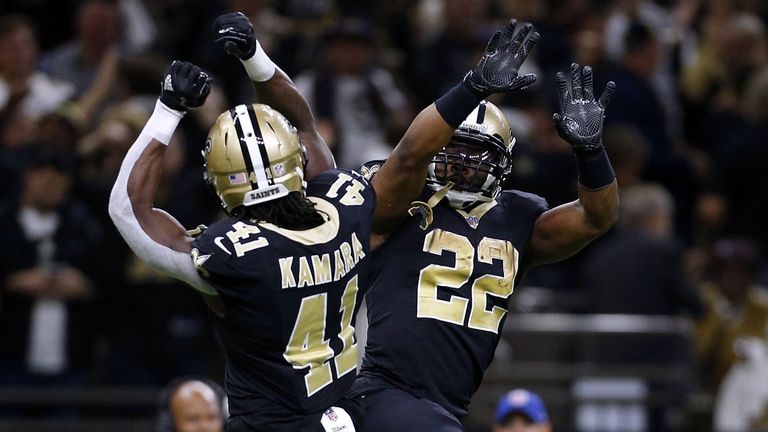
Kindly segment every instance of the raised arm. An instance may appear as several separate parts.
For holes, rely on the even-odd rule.
[[[557,83],[561,110],[552,117],[559,135],[573,146],[579,173],[579,199],[562,205],[543,213],[537,220],[528,246],[529,252],[528,266],[558,261],[567,258],[610,229],[618,218],[618,188],[614,173],[602,142],[602,134],[604,114],[615,89],[615,84],[610,81],[597,101],[593,92],[593,77],[591,68],[587,65],[582,69],[576,64],[571,64],[570,83],[562,72],[557,74]]]
[[[423,189],[429,163],[435,154],[448,143],[455,130],[483,99],[493,93],[509,92],[532,84],[537,78],[533,75],[518,76],[518,70],[540,37],[530,23],[517,30],[517,20],[511,20],[503,32],[499,31],[492,37],[480,62],[466,75],[462,81],[417,116],[386,162],[378,171],[372,181],[377,194],[378,202],[373,221],[372,249],[380,244],[405,216],[412,203]]]
[[[174,61],[163,81],[161,95],[148,122],[126,155],[110,196],[109,214],[122,237],[139,257],[157,270],[185,282],[206,295],[206,299],[215,310],[220,312],[220,303],[214,298],[217,292],[198,276],[190,255],[192,240],[178,221],[168,213],[154,207],[154,203],[161,176],[162,159],[166,148],[179,122],[188,109],[202,105],[210,90],[211,81],[208,75],[190,63]]]
[[[237,12],[219,16],[214,23],[214,40],[224,51],[240,60],[253,83],[256,91],[258,102],[266,104],[283,114],[297,129],[298,135],[306,147],[308,156],[308,162],[305,175],[309,179],[335,166],[333,155],[317,131],[314,117],[307,102],[299,92],[290,78],[271,61],[258,42],[252,25],[244,14]]]

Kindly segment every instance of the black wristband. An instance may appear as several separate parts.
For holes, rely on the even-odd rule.
[[[474,109],[479,105],[483,98],[468,89],[465,84],[461,82],[448,91],[435,102],[436,108],[445,121],[454,128],[458,128],[459,126]]]
[[[589,189],[594,191],[602,189],[611,184],[615,178],[615,174],[604,148],[597,152],[588,154],[576,154],[576,160],[580,184]]]

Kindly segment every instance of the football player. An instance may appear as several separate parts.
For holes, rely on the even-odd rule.
[[[572,145],[579,172],[579,199],[549,210],[543,198],[516,190],[501,190],[510,169],[515,138],[501,110],[484,100],[464,119],[451,116],[451,106],[436,104],[446,121],[439,130],[453,134],[448,145],[431,160],[422,196],[410,211],[414,215],[395,227],[373,226],[372,248],[370,286],[366,295],[369,322],[367,346],[361,370],[350,395],[361,402],[365,410],[365,431],[462,431],[461,419],[467,414],[467,407],[493,357],[516,281],[532,266],[558,261],[570,256],[607,231],[617,219],[618,205],[617,182],[601,140],[603,117],[616,85],[610,81],[599,99],[594,96],[592,68],[572,64],[569,80],[562,72],[556,76],[561,110],[553,116],[558,135]],[[375,185],[385,168],[373,162],[362,169]]]
[[[333,169],[333,160],[310,130],[299,133],[295,125],[311,124],[311,114],[296,109],[296,96],[284,96],[280,111],[293,114],[294,125],[277,110],[265,104],[238,105],[221,114],[211,129],[203,150],[205,182],[213,189],[228,217],[195,236],[186,232],[170,215],[152,206],[160,177],[161,161],[174,129],[188,109],[202,105],[210,88],[210,77],[191,63],[174,61],[163,81],[161,94],[151,118],[127,154],[110,198],[109,212],[116,226],[137,255],[154,267],[191,285],[202,293],[215,314],[214,325],[227,355],[226,381],[231,416],[227,421],[228,430],[354,430],[351,417],[342,406],[333,406],[344,394],[354,377],[356,349],[351,323],[359,300],[358,269],[368,250],[370,218],[376,199],[372,189],[364,179],[350,171]],[[257,83],[265,96],[294,91],[289,79],[274,69],[269,81]],[[307,162],[305,146],[314,146],[314,164]]]
[[[244,15],[237,13],[220,16],[216,22],[216,41],[226,52],[241,59],[261,101],[269,104],[239,105],[221,114],[211,129],[204,149],[205,177],[229,217],[198,233],[187,233],[172,216],[152,206],[160,177],[160,161],[173,133],[186,111],[203,104],[210,89],[210,78],[194,64],[174,61],[163,81],[161,94],[150,120],[126,156],[110,199],[110,215],[126,241],[143,260],[199,290],[215,313],[215,325],[227,355],[226,379],[230,416],[226,430],[354,431],[355,407],[340,400],[354,380],[357,346],[352,325],[360,297],[358,272],[370,250],[371,226],[396,226],[422,188],[428,163],[452,135],[443,117],[464,118],[486,94],[528,86],[536,77],[518,76],[517,70],[538,37],[528,24],[513,38],[516,23],[512,21],[505,32],[496,34],[481,65],[458,87],[417,116],[372,186],[356,172],[334,169],[334,160],[316,130],[311,112],[287,76],[269,60],[255,39],[253,28]]]

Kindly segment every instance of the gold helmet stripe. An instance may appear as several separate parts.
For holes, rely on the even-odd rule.
[[[263,160],[262,153],[259,148],[263,142],[260,129],[257,136],[247,105],[237,105],[235,111],[237,116],[236,125],[240,126],[238,133],[246,162],[250,159],[252,170],[256,177],[256,185],[259,189],[268,187],[270,183],[266,175],[265,166],[265,161]],[[258,127],[258,121],[255,126]]]

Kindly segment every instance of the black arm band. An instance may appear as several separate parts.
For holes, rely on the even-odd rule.
[[[579,176],[579,183],[588,189],[595,191],[605,188],[613,182],[615,174],[604,148],[595,153],[583,155],[576,154],[576,160]]]
[[[483,98],[470,91],[462,81],[439,98],[435,103],[436,108],[445,121],[454,128],[458,128],[459,126],[474,109],[479,105]]]

